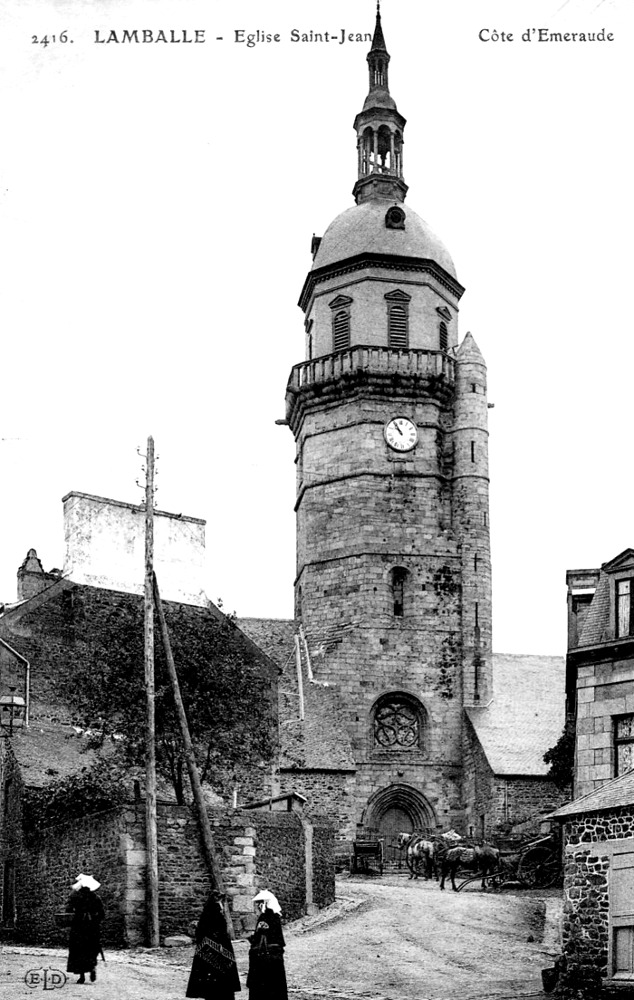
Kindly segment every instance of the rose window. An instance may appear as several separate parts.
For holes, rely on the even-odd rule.
[[[420,741],[420,727],[418,713],[411,705],[403,701],[391,701],[380,706],[377,710],[375,716],[374,729],[375,745],[382,747],[402,747],[406,748],[418,746]]]

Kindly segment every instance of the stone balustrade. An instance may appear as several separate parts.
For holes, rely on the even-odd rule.
[[[289,381],[289,389],[299,390],[304,387],[334,381],[346,376],[362,372],[379,375],[397,375],[428,377],[443,377],[453,383],[455,375],[455,363],[453,358],[443,352],[417,349],[394,349],[382,347],[356,346],[349,349],[313,359],[294,366]]]

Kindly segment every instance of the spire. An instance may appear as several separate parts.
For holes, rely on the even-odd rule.
[[[377,6],[375,30],[371,48],[371,52],[380,52],[385,53],[389,62],[389,56],[387,52],[381,24],[380,5],[380,0],[377,0]]]
[[[376,22],[371,48],[367,56],[369,71],[369,90],[362,109],[355,119],[354,126],[357,133],[358,161],[358,178],[353,191],[357,204],[372,198],[380,198],[402,202],[407,192],[407,186],[403,180],[402,159],[403,131],[406,121],[399,113],[388,87],[388,68],[390,57],[386,47],[381,21],[380,0],[377,0]]]

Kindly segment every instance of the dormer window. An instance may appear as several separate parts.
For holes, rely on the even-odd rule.
[[[329,303],[332,313],[332,333],[333,351],[347,350],[350,346],[350,307],[353,301],[350,296],[339,295]]]
[[[408,333],[409,317],[409,308],[410,296],[400,290],[396,290],[385,295],[387,305],[388,347],[395,349],[407,349],[409,341]]]
[[[634,592],[634,579],[623,579],[616,581],[616,631],[617,637],[622,637],[634,635],[634,617],[632,603],[632,599]]]

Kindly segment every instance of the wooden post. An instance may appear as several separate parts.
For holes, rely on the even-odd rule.
[[[154,442],[151,436],[147,440],[145,505],[145,576],[144,599],[144,648],[146,703],[146,851],[147,867],[146,900],[148,939],[150,947],[159,947],[158,849],[155,732],[154,635],[153,560],[154,553],[153,532],[154,477]]]
[[[163,607],[155,573],[153,581],[155,604],[168,671],[172,686],[175,705],[180,727],[193,797],[198,817],[204,854],[211,878],[212,887],[224,893],[222,873],[217,862],[214,841],[206,805],[204,799],[192,741],[182,698]],[[225,915],[230,936],[235,937],[230,911],[225,901]]]

